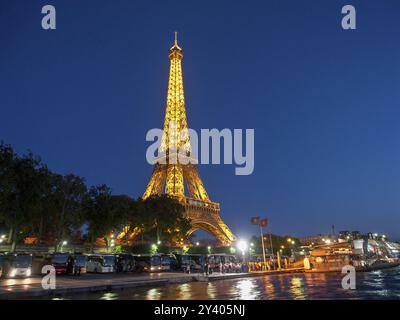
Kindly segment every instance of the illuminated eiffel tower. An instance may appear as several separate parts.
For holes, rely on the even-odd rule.
[[[185,207],[186,216],[191,220],[192,228],[188,234],[200,229],[206,231],[215,237],[222,245],[229,245],[235,240],[235,236],[221,218],[219,204],[211,201],[200,177],[197,168],[196,161],[190,157],[191,151],[191,147],[188,130],[185,106],[182,72],[182,66],[183,50],[178,46],[177,37],[177,33],[175,33],[175,43],[169,51],[170,66],[165,118],[159,156],[155,161],[152,175],[142,198],[145,199],[151,196],[165,194],[177,198]],[[189,196],[185,196],[185,181],[187,186]]]

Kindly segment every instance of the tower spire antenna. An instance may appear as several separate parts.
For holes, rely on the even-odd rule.
[[[176,30],[175,32],[174,35],[175,33],[175,38],[174,43],[177,47],[178,43],[178,33]]]

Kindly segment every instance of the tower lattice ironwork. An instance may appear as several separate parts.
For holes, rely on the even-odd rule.
[[[165,194],[177,198],[185,207],[185,214],[191,221],[192,227],[189,234],[199,229],[206,231],[215,237],[224,245],[229,245],[235,240],[235,236],[221,218],[219,203],[211,202],[197,169],[197,161],[191,157],[191,147],[186,114],[183,82],[182,67],[183,50],[179,46],[177,40],[177,33],[175,33],[175,41],[169,52],[170,65],[165,117],[162,137],[159,151],[159,155],[154,164],[154,168],[149,182],[142,198],[145,199],[151,196]],[[189,197],[185,195],[185,182],[188,190]]]

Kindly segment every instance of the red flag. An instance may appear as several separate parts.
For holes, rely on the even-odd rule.
[[[254,225],[259,225],[260,221],[260,219],[257,215],[257,217],[252,217],[251,219],[251,223]]]
[[[267,227],[269,223],[268,220],[269,219],[262,219],[260,222],[260,226],[263,227]]]

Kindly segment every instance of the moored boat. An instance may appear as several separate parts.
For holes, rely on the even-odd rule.
[[[388,242],[369,239],[359,239],[349,242],[340,242],[331,244],[327,244],[314,247],[309,256],[304,259],[305,272],[342,272],[343,267],[348,266],[353,266],[356,271],[369,271],[396,267],[400,265],[400,259],[396,245]]]

